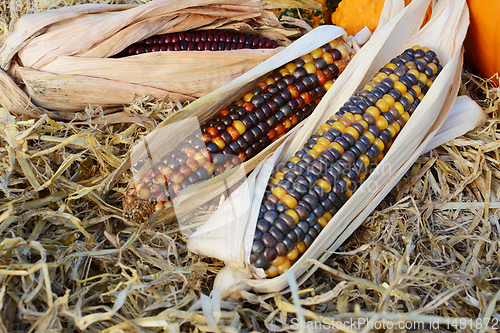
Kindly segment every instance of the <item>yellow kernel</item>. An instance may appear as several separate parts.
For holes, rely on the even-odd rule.
[[[312,149],[311,149],[306,153],[310,155],[315,159],[319,156],[319,154],[316,150]]]
[[[410,117],[410,114],[408,112],[404,112],[401,116],[402,118],[405,122],[406,123],[407,123]]]
[[[403,94],[407,92],[407,87],[402,82],[398,81],[394,83],[394,89],[398,90],[401,94]]]
[[[384,156],[384,154],[385,153],[381,152],[379,154],[374,160],[375,163],[380,163],[382,160]]]
[[[395,103],[395,100],[393,96],[388,94],[384,94],[382,98],[388,103],[389,107],[393,107]]]
[[[389,63],[387,64],[383,67],[389,68],[393,70],[397,68],[396,64],[392,63]]]
[[[424,85],[428,85],[428,80],[429,80],[425,73],[420,73],[420,75],[418,79],[419,79],[420,82],[421,80]]]
[[[387,129],[390,131],[392,139],[393,138],[394,138],[397,132],[396,131],[395,127],[391,124]],[[395,124],[397,124],[397,122],[392,123]]]
[[[351,181],[347,176],[343,176],[342,178],[346,183],[348,188],[352,187],[351,186]]]
[[[417,69],[417,68],[416,64],[412,61],[409,61],[405,63],[405,65],[409,70],[413,69]]]
[[[330,183],[323,179],[319,179],[316,184],[316,185],[320,187],[327,192],[330,192],[332,190],[331,185]]]
[[[303,66],[303,67],[307,72],[309,74],[313,74],[315,73],[317,69],[315,65],[311,62],[309,63],[305,63]]]
[[[402,129],[401,128],[400,124],[396,121],[390,126],[393,126],[395,129],[396,133],[400,133],[398,132]]]
[[[366,90],[370,91],[374,89],[374,87],[372,85],[366,84],[363,89]]]
[[[328,221],[332,219],[331,218],[334,216],[328,211],[324,213],[323,217],[327,218]]]
[[[316,49],[310,53],[314,59],[320,58],[322,56],[323,52],[321,48],[318,48]]]
[[[289,75],[290,75],[290,71],[289,73],[288,69],[284,68],[281,68],[279,71],[280,74],[284,76]]]
[[[282,172],[278,172],[275,174],[275,178],[279,180],[283,180],[284,178],[284,173]]]
[[[389,105],[384,99],[378,99],[376,103],[376,107],[383,113],[388,111],[390,106]]]
[[[272,189],[272,194],[274,194],[277,198],[281,200],[281,198],[282,198],[287,194],[286,190],[279,186],[277,186]]]
[[[305,242],[299,242],[301,243],[297,243],[296,246],[300,254],[303,254],[307,249],[307,248],[304,243]]]
[[[331,141],[330,141],[324,137],[319,137],[321,138],[318,138],[316,142],[317,144],[322,146],[326,149],[328,149],[330,147],[331,143]]]
[[[266,276],[269,278],[271,278],[275,277],[279,275],[279,270],[277,266],[271,265],[266,271],[265,269]]]
[[[378,83],[378,84],[381,83],[382,79],[378,77],[374,77],[372,81],[374,81]]]
[[[286,258],[289,260],[294,260],[298,257],[299,253],[298,249],[295,246],[291,251],[287,253]]]
[[[413,85],[412,88],[416,93],[417,96],[421,95],[422,91],[421,93],[421,89],[420,86],[416,85]]]
[[[380,129],[378,130],[383,130],[387,128],[389,126],[388,122],[385,117],[381,116],[376,121],[376,126]]]
[[[399,101],[397,102],[396,102],[394,106],[398,111],[401,116],[405,111],[403,106]]]
[[[295,224],[299,223],[300,219],[296,211],[292,209],[289,209],[284,212],[284,213],[292,218]]]
[[[326,52],[324,53],[323,53],[321,57],[324,59],[327,64],[328,65],[333,63],[334,61],[334,59],[331,53],[327,52]]]
[[[329,42],[329,44],[332,49],[336,48],[338,44],[337,40],[332,40],[334,41]]]
[[[332,124],[332,128],[334,128],[338,130],[343,133],[345,131],[346,127],[342,122],[338,121],[337,121]]]
[[[387,74],[383,72],[378,72],[380,73],[377,73],[375,77],[378,77],[382,79],[387,78],[388,78],[388,75]]]
[[[362,174],[361,172],[359,177],[361,181],[364,181],[366,178],[366,172],[363,171]]]
[[[438,73],[437,72],[437,65],[435,63],[431,62],[430,64],[429,62],[427,66],[431,68],[434,74]]]
[[[410,74],[412,74],[418,79],[420,75],[420,72],[416,69],[411,69],[407,72]]]
[[[356,129],[352,127],[348,127],[345,132],[346,133],[347,133],[354,137],[355,140],[358,140],[360,134],[359,133]]]
[[[234,122],[233,120],[232,126],[235,127],[239,134],[239,135],[243,135],[241,134],[245,133],[246,129],[245,125],[239,120],[235,120]]]
[[[389,77],[393,82],[397,82],[399,80],[399,76],[396,74],[393,73],[389,75]]]
[[[326,90],[324,91],[328,91],[330,89],[334,82],[332,80],[328,80],[330,81],[325,82],[323,86],[323,88]]]
[[[319,144],[315,144],[312,148],[312,150],[314,150],[319,154],[327,149],[327,147],[323,147],[325,146]]]
[[[362,125],[365,131],[367,130],[369,126],[368,122],[364,120],[361,120],[357,122]]]
[[[374,143],[379,149],[381,151],[383,151],[385,147],[385,145],[383,141],[379,138],[377,138]]]
[[[325,217],[322,217],[318,218],[317,222],[324,228],[325,228],[328,222],[328,221]]]
[[[340,118],[340,116],[336,114],[334,115],[331,117],[330,116],[330,120],[338,121]]]
[[[289,72],[291,74],[293,74],[295,70],[297,67],[297,65],[295,63],[291,62],[292,63],[288,63],[285,67]]]
[[[360,114],[355,114],[354,117],[354,121],[357,122],[361,121],[363,118],[364,117]]]
[[[266,84],[268,85],[273,84],[275,83],[275,79],[270,77],[268,77],[265,81]]]
[[[411,49],[416,50],[423,48],[422,47],[418,45],[415,45],[411,47],[413,48]]]
[[[414,98],[412,94],[408,93],[404,93],[402,97],[405,97],[410,103],[411,105],[414,101]]]
[[[276,266],[276,267],[284,263],[287,259],[283,256],[277,256],[271,263],[272,266]]]
[[[315,134],[322,136],[325,131],[324,131],[320,129],[319,128],[316,132],[315,130]]]
[[[286,206],[292,209],[296,207],[297,205],[297,201],[293,196],[286,194],[288,195],[283,196],[283,197],[281,200]]]
[[[364,134],[364,136],[366,136],[369,140],[371,144],[372,142],[372,145],[375,140],[375,137],[372,132],[368,131],[367,130]]]
[[[365,154],[361,154],[363,155],[360,155],[359,159],[364,163],[365,167],[368,167],[370,163],[370,161],[367,155]]]
[[[345,193],[348,198],[349,198],[353,195],[353,191],[351,189],[347,189]]]
[[[274,178],[273,178],[270,183],[274,185],[277,185],[279,181],[278,179]]]
[[[284,263],[279,266],[278,267],[278,273],[279,275],[284,274],[286,270],[287,270],[291,267],[291,263],[290,260],[286,260]]]
[[[343,118],[344,117],[350,120],[351,122],[351,123],[355,121],[354,119],[354,115],[352,113],[348,112],[347,112],[343,114]]]
[[[330,147],[336,150],[341,154],[345,153],[344,152],[344,148],[337,142],[333,142]]]
[[[306,54],[306,55],[299,57],[303,60],[304,60],[305,63],[308,63],[313,61],[314,59],[311,54]]]
[[[254,94],[251,93],[247,93],[243,98],[244,101],[246,102],[250,102],[254,95]]]
[[[365,113],[367,113],[372,116],[376,121],[380,115],[380,111],[377,107],[373,106],[369,106],[365,111]]]
[[[321,125],[320,129],[325,131],[325,132],[329,130],[331,127],[331,126],[325,123],[326,124]]]
[[[296,156],[293,157],[289,160],[293,163],[298,163],[296,162],[300,161],[300,158]]]

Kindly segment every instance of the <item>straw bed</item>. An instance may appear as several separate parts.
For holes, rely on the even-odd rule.
[[[335,325],[345,332],[361,331],[350,325],[371,320],[372,328],[386,320],[396,325],[435,327],[433,331],[454,332],[463,324],[464,332],[471,332],[487,321],[499,328],[500,234],[499,212],[500,180],[498,126],[499,89],[464,69],[460,91],[476,100],[492,118],[483,126],[420,157],[408,173],[364,223],[323,265],[295,292],[275,295],[257,304],[218,302],[215,294],[208,300],[215,275],[224,264],[216,260],[201,258],[187,250],[185,238],[178,225],[128,225],[121,217],[125,188],[133,175],[122,165],[136,142],[162,120],[181,107],[168,99],[158,101],[143,97],[125,108],[127,123],[117,123],[115,118],[102,114],[91,123],[66,123],[44,118],[37,122],[9,116],[3,108],[0,112],[0,332],[162,332],[223,331],[289,331],[299,328],[299,320],[318,331]],[[1,9],[0,33],[5,33],[17,16],[26,13],[25,6],[19,11]],[[96,106],[85,111],[97,115],[103,111]],[[204,208],[209,212],[217,203],[208,203]]]

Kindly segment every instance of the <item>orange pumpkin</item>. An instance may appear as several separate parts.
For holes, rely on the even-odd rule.
[[[487,78],[491,77],[496,73],[500,73],[500,36],[498,32],[498,15],[500,12],[500,0],[492,0],[488,1],[480,0],[467,0],[470,12],[470,23],[464,45],[465,47],[465,55],[467,60],[472,66],[478,70],[480,74]],[[499,81],[497,77],[492,80],[498,85]]]
[[[353,36],[366,26],[373,32],[377,27],[384,4],[386,0],[342,0],[339,4],[336,10],[332,15],[332,24],[342,27],[348,34]],[[432,9],[430,5],[425,16],[424,25],[430,18]],[[405,0],[405,5],[409,4],[412,0]]]

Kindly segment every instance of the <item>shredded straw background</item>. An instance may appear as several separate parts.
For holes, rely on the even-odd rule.
[[[298,291],[276,295],[258,304],[221,302],[210,311],[202,307],[202,295],[209,295],[215,274],[223,263],[191,254],[176,225],[130,226],[121,219],[123,192],[132,174],[117,171],[136,141],[151,131],[151,123],[157,123],[181,106],[170,100],[157,101],[142,97],[126,107],[124,111],[147,117],[152,121],[110,125],[94,123],[65,123],[44,119],[38,122],[8,117],[4,109],[0,114],[0,332],[120,332],[289,331],[298,329],[300,321],[313,331],[379,331],[404,332],[411,328],[436,332],[497,332],[500,326],[499,304],[500,256],[499,225],[500,169],[498,122],[499,91],[483,79],[464,70],[461,92],[474,98],[491,118],[484,126],[421,157],[392,192],[342,247],[326,261]],[[0,44],[21,15],[80,3],[143,3],[139,1],[68,1],[5,0],[0,6]],[[86,114],[99,116],[100,108],[87,107]],[[369,321],[371,325],[356,326]]]

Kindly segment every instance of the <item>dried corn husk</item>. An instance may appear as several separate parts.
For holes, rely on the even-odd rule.
[[[15,30],[7,39],[0,51],[0,66],[19,84],[24,86],[25,95],[20,95],[15,86],[9,85],[0,95],[1,105],[16,106],[12,111],[21,115],[24,111],[22,100],[30,99],[38,108],[34,114],[45,113],[44,109],[61,111],[58,118],[73,119],[76,112],[82,110],[89,105],[99,105],[106,109],[129,103],[133,98],[147,94],[159,98],[169,95],[182,102],[191,101],[214,90],[246,72],[282,49],[220,51],[215,55],[210,51],[157,52],[121,58],[110,58],[129,45],[154,35],[197,29],[228,29],[259,34],[273,39],[282,45],[289,45],[288,36],[298,31],[283,28],[273,13],[263,10],[264,3],[258,0],[213,0],[209,1],[189,0],[157,0],[140,6],[120,5],[87,5],[75,6],[24,16],[17,22]],[[18,96],[18,102],[8,103],[9,96]]]
[[[335,249],[355,230],[400,179],[418,157],[429,145],[444,122],[457,96],[463,59],[462,54],[462,43],[468,27],[468,10],[465,0],[440,0],[433,11],[433,16],[428,24],[420,30],[420,26],[430,0],[414,0],[410,5],[379,27],[370,40],[355,57],[318,106],[315,112],[297,133],[278,148],[275,153],[257,167],[244,184],[233,193],[198,231],[189,238],[188,247],[193,251],[218,258],[225,261],[227,265],[219,274],[214,285],[226,296],[253,298],[244,290],[253,289],[259,292],[276,292],[285,289],[288,285],[285,275],[266,280],[264,270],[249,268],[249,257],[260,205],[270,176],[276,165],[289,159],[303,144],[316,128],[334,114],[362,83],[367,81],[386,63],[407,48],[416,44],[429,47],[435,50],[444,68],[378,167],[331,220],[310,247],[290,269],[300,284],[306,279],[311,265],[307,260],[319,258],[323,255],[322,260],[329,256],[325,251]],[[473,118],[460,121],[459,125],[453,124],[453,135],[464,132],[484,121],[481,110],[474,106],[467,108]],[[386,6],[398,5],[397,1],[387,2]],[[447,130],[443,137],[448,138],[449,128],[444,126]]]

